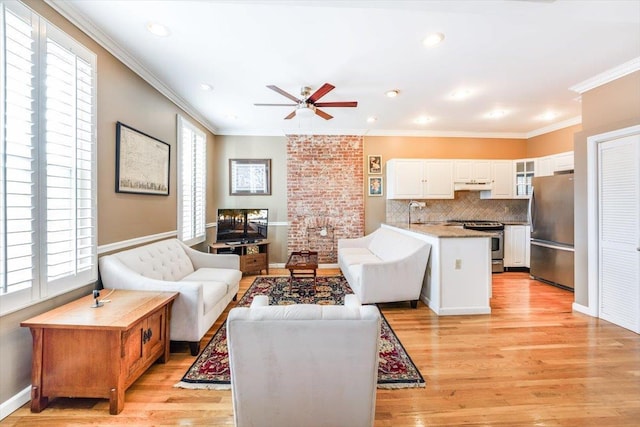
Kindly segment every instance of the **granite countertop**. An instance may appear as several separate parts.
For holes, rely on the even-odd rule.
[[[501,222],[505,225],[529,225],[531,224],[527,221],[499,221]]]
[[[473,238],[482,237],[487,238],[491,236],[487,232],[465,229],[455,226],[449,226],[444,223],[438,222],[440,223],[433,223],[413,224],[409,225],[406,223],[384,223],[387,225],[401,229],[432,236],[440,238]]]

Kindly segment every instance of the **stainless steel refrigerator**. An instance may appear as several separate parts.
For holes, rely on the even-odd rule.
[[[556,175],[541,177],[534,177],[532,181],[533,189],[529,206],[531,226],[530,266],[530,276],[569,289],[574,289],[574,173]]]

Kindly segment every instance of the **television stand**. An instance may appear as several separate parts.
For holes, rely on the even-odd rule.
[[[246,243],[238,242],[211,243],[209,246],[209,253],[232,253],[240,256],[240,269],[243,274],[251,272],[266,270],[266,274],[269,275],[269,246],[270,242],[267,240],[251,242]]]

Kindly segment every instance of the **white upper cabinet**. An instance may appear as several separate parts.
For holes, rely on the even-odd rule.
[[[514,173],[515,181],[514,194],[515,198],[529,198],[532,192],[532,180],[534,176],[537,176],[538,165],[534,159],[523,159],[514,161]]]
[[[543,157],[536,159],[536,165],[535,176],[549,176],[557,172],[565,171],[574,169],[574,153],[572,151]]]
[[[553,175],[553,160],[551,156],[542,157],[535,160],[535,176],[546,176]]]
[[[425,160],[426,178],[425,198],[438,199],[454,199],[453,173],[453,161],[447,160]]]
[[[487,160],[454,160],[454,182],[461,183],[490,182],[492,178],[491,171],[491,161]]]
[[[405,159],[392,159],[387,162],[387,199],[454,199],[453,180],[453,161],[449,160]]]
[[[494,199],[513,199],[514,179],[513,169],[514,165],[513,162],[509,160],[495,160],[491,162],[491,181],[492,187],[489,198]],[[487,198],[482,193],[480,198]]]
[[[387,163],[386,174],[386,199],[454,199],[454,190],[480,191],[481,199],[508,199],[529,198],[532,193],[532,177],[551,175],[555,172],[573,169],[573,151],[545,157],[515,160],[468,160],[432,159],[390,159]]]
[[[386,163],[387,199],[419,199],[423,197],[426,177],[424,173],[425,161],[421,159],[391,159]]]
[[[553,158],[553,168],[554,172],[565,171],[574,169],[574,152],[567,152],[552,156]]]

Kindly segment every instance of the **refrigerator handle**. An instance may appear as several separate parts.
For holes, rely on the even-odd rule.
[[[528,219],[530,226],[530,231],[532,232],[534,231],[535,223],[534,212],[535,214],[535,190],[533,186],[532,185],[531,192],[531,193],[528,206]]]

